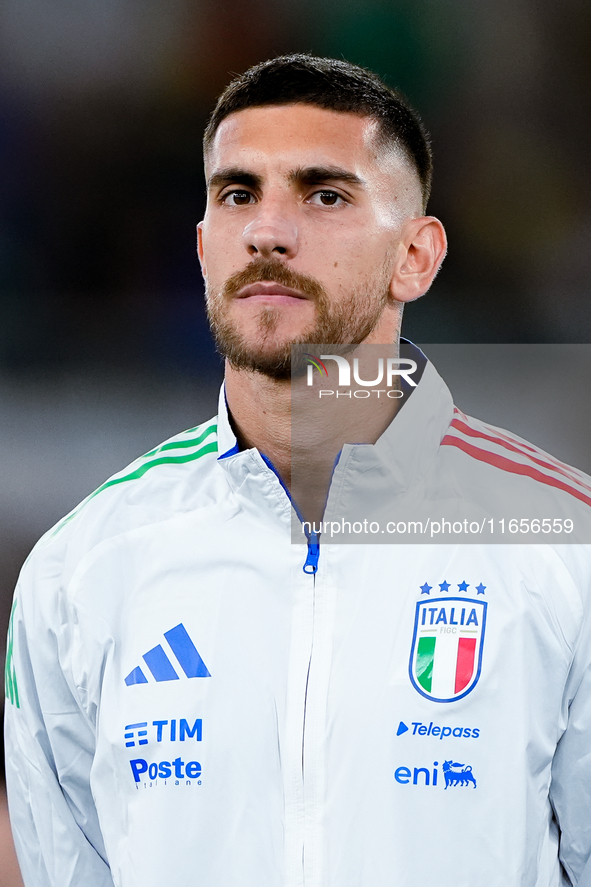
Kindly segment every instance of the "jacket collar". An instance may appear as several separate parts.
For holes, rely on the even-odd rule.
[[[415,360],[419,367],[420,380],[417,387],[407,392],[402,407],[375,445],[361,444],[346,444],[343,448],[334,472],[328,502],[329,510],[342,508],[345,501],[362,484],[365,496],[401,494],[418,484],[432,465],[441,442],[447,431],[453,416],[453,402],[449,390],[433,366],[416,346],[401,339],[401,355]],[[281,491],[281,482],[269,464],[256,449],[240,451],[229,419],[224,386],[222,386],[219,402],[218,431],[219,463],[229,474],[233,486],[241,486],[250,474],[267,475]]]

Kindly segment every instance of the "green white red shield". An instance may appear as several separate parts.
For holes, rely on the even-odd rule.
[[[486,622],[487,602],[470,599],[446,597],[421,601],[417,604],[409,667],[409,673],[412,684],[420,694],[435,702],[451,702],[464,697],[475,687],[480,675]]]

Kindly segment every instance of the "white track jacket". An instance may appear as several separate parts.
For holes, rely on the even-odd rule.
[[[172,438],[112,478],[42,539],[25,565],[15,597],[8,644],[6,725],[9,802],[16,845],[26,887],[439,887],[550,887],[591,884],[591,557],[586,544],[322,544],[315,573],[302,570],[309,550],[290,541],[291,502],[272,468],[255,449],[238,452],[222,398],[219,418]],[[439,502],[457,501],[498,518],[504,501],[521,501],[528,516],[589,522],[591,481],[521,440],[454,411],[450,394],[430,363],[419,384],[375,446],[345,446],[332,485],[386,490],[394,503],[425,500],[435,516]]]

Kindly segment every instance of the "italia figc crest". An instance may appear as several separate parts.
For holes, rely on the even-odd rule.
[[[423,696],[435,702],[448,703],[462,698],[474,689],[480,676],[486,623],[487,602],[470,599],[448,597],[421,601],[417,603],[409,667],[410,680],[417,691]]]

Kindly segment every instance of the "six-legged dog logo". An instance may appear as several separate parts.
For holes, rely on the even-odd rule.
[[[471,783],[476,789],[476,781],[473,775],[471,766],[455,762],[450,760],[443,763],[443,770],[445,781],[445,789],[451,786],[456,786],[460,785],[464,787]]]

